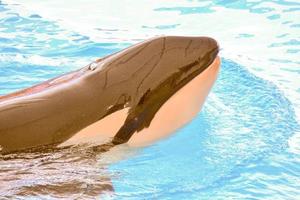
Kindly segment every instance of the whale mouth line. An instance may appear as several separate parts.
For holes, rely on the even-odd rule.
[[[219,50],[217,46],[216,48],[207,53],[206,57],[211,57],[212,54],[214,58],[214,59],[209,58],[208,61],[208,63],[201,66],[201,63],[203,58],[201,57],[199,58],[195,61],[180,68],[180,70],[184,71],[188,71],[192,69],[192,68],[196,66],[200,66],[201,67],[197,69],[192,72],[188,75],[186,77],[187,79],[191,79],[187,81],[189,82],[195,77],[199,75],[208,68],[212,65],[212,63],[216,62],[217,59],[219,59],[218,54]],[[183,79],[179,82],[183,81],[183,83],[185,79]],[[192,76],[191,77],[191,78],[188,77]]]
[[[132,134],[132,135],[124,140],[124,138],[121,138],[116,135],[114,136],[112,140],[100,145],[97,145],[93,146],[92,150],[98,153],[102,153],[108,151],[115,146],[129,142],[130,147],[131,146],[142,146],[152,144],[148,142],[144,142],[144,139],[139,139],[143,136],[142,135],[147,138],[151,134],[148,134],[152,132],[149,127],[145,127],[146,132],[143,132],[144,129],[140,130],[138,130]],[[217,55],[213,61],[203,70],[190,80],[183,86],[183,90],[186,90],[185,86],[190,87],[189,84],[195,84],[199,83],[199,79],[203,78],[206,74],[203,75],[202,73],[209,73],[209,71],[213,70],[218,71],[214,75],[213,79],[216,79],[216,74],[218,73],[220,67],[221,59],[218,55]],[[179,89],[179,91],[170,96],[170,97],[165,103],[170,100],[172,101],[176,100],[176,94],[178,97],[181,91],[181,89]],[[177,127],[177,128],[181,127],[190,121],[193,117],[189,116],[191,118],[189,119],[184,119],[184,122]],[[194,114],[198,113],[199,107],[195,106],[197,107],[192,108],[196,111]],[[165,135],[158,138],[153,140],[154,141],[165,137],[168,135]],[[138,121],[137,118],[134,118],[133,121],[136,122]],[[165,124],[162,119],[161,124]],[[216,80],[211,80],[213,82]],[[182,96],[185,94],[180,94]],[[137,141],[137,140],[141,140],[142,141]],[[133,140],[132,142],[132,138],[133,136]],[[187,96],[184,97],[188,98]],[[171,131],[175,131],[175,128],[174,130]]]
[[[178,83],[176,83],[176,79],[182,75],[181,73],[175,73],[158,86],[154,91],[146,92],[142,99],[144,103],[146,97],[149,103],[139,104],[133,109],[131,108],[123,126],[119,130],[111,142],[116,145],[128,142],[132,136],[135,132],[139,132],[145,128],[148,128],[156,114],[167,101],[179,91],[199,76],[203,75],[202,73],[208,69],[213,66],[219,66],[220,58],[216,55],[214,59],[210,59],[207,64],[201,65],[204,66],[196,70],[183,79]],[[190,69],[191,65],[192,66],[198,65],[200,63],[197,61],[188,65]],[[211,84],[206,93],[207,96],[209,90],[212,85]],[[210,81],[209,79],[205,81]],[[147,96],[144,98],[145,94]],[[206,99],[204,97],[203,101]]]

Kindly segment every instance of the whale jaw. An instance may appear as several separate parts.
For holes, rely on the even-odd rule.
[[[155,44],[156,48],[160,50],[159,58],[154,65],[150,66],[150,70],[138,85],[138,89],[142,87],[143,91],[131,107],[127,117],[123,125],[114,137],[112,141],[114,145],[125,143],[130,139],[135,132],[139,132],[146,128],[148,128],[156,114],[165,103],[177,92],[197,76],[207,69],[213,62],[218,54],[219,48],[217,43],[214,39],[206,37],[162,37],[157,40],[161,45]],[[190,55],[186,53],[189,48],[191,50]],[[191,43],[194,46],[191,48]]]
[[[168,136],[178,129],[185,125],[193,119],[199,112],[203,106],[206,99],[213,85],[217,78],[218,73],[220,68],[220,59],[218,56],[211,65],[203,72],[197,76],[182,88],[178,91],[169,99],[162,106],[155,115],[151,122],[149,127],[146,128],[139,132],[135,132],[128,142],[132,146],[142,146],[150,144],[155,141],[159,140]]]

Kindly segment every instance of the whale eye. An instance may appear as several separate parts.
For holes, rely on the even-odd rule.
[[[91,63],[89,66],[89,70],[90,70],[94,71],[97,67],[97,63]]]

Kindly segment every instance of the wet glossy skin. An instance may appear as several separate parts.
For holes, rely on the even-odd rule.
[[[138,132],[149,126],[155,114],[170,97],[207,68],[216,58],[218,51],[217,43],[213,39],[202,37],[158,37],[138,44],[96,62],[80,70],[17,93],[9,95],[0,99],[0,144],[5,152],[9,152],[37,146],[62,143],[82,129],[98,121],[120,109],[129,108],[129,113],[123,125],[117,133],[113,140],[113,144],[120,144],[128,141],[134,132]]]

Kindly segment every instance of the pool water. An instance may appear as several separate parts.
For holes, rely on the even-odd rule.
[[[296,0],[261,0],[161,1],[98,1],[94,0],[84,1],[77,0],[68,2],[55,0],[49,2],[29,0],[24,3],[18,0],[0,1],[0,94],[6,94],[36,84],[53,77],[82,67],[95,59],[120,50],[132,44],[155,35],[207,35],[217,39],[221,47],[222,66],[219,77],[202,110],[192,122],[179,130],[170,137],[143,148],[131,148],[125,145],[119,146],[104,154],[96,154],[84,145],[65,149],[47,151],[40,153],[26,153],[0,158],[0,196],[4,199],[54,199],[58,198],[71,199],[81,198],[94,199],[206,199],[300,199],[300,21],[300,2]]]

